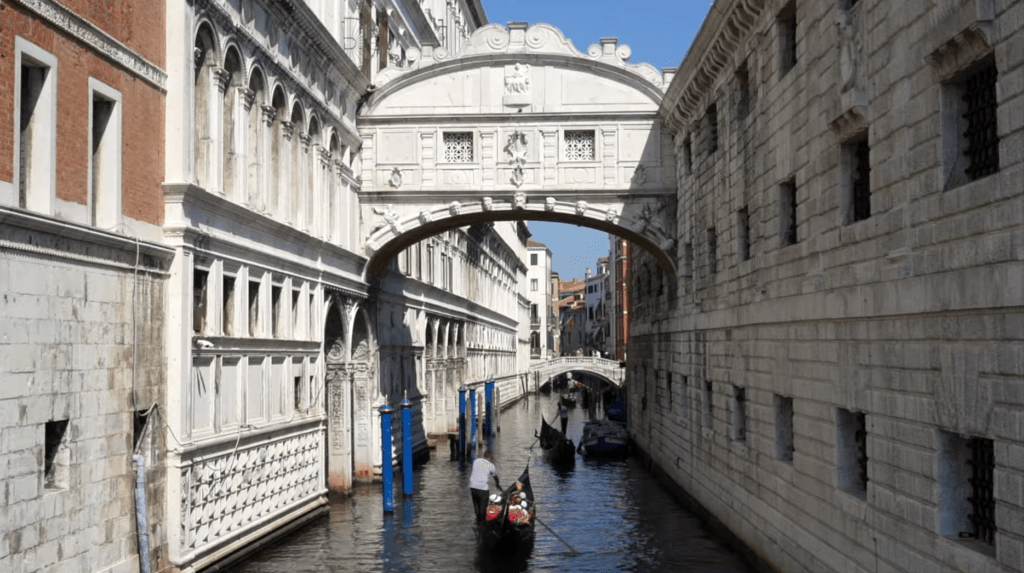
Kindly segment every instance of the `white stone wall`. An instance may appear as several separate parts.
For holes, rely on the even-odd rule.
[[[679,174],[678,277],[661,277],[647,254],[638,252],[633,267],[629,382],[631,432],[658,468],[758,556],[780,571],[1019,571],[1024,569],[1022,436],[1020,388],[1024,387],[1022,259],[1024,198],[1020,184],[1024,91],[1019,45],[1022,4],[1003,0],[929,3],[861,0],[847,13],[848,2],[796,0],[796,67],[783,74],[779,22],[790,15],[782,2],[735,1],[717,4],[712,18],[740,18],[738,27],[704,26],[662,107],[676,134]],[[957,129],[948,128],[956,83],[986,61],[995,62],[999,171],[973,182],[956,182]],[[993,446],[994,543],[960,537],[972,530],[964,458],[968,439],[981,439]],[[848,144],[864,134],[870,146],[870,215],[858,221],[850,214]],[[865,420],[867,484],[861,489],[851,477],[849,428],[859,413]],[[783,185],[795,184],[796,244],[784,238],[788,210]],[[711,111],[717,111],[717,149],[712,144]],[[709,56],[725,46],[735,46],[725,59]]]
[[[163,402],[164,363],[162,359],[166,273],[170,251],[149,243],[141,243],[109,233],[14,211],[0,212],[0,357],[0,477],[0,570],[12,573],[65,570],[98,571],[138,571],[134,502],[135,470],[132,460],[137,435],[140,455],[145,456],[150,536],[162,532],[164,480],[157,467],[163,460],[155,448],[164,413],[154,404]],[[153,563],[161,563],[167,547],[154,540]],[[132,428],[137,415],[148,414],[149,429]],[[136,264],[136,247],[142,253]]]

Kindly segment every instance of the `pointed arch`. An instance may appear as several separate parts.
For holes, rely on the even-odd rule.
[[[208,188],[211,182],[212,166],[213,118],[211,101],[213,101],[215,80],[213,72],[219,59],[218,46],[213,26],[204,21],[199,24],[194,39],[193,53],[194,59],[193,107],[194,111],[193,156],[193,175],[195,183],[201,187]]]

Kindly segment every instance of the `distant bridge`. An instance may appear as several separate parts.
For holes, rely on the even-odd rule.
[[[558,375],[570,372],[578,372],[591,374],[619,388],[623,387],[625,370],[618,361],[595,357],[577,356],[561,357],[533,364],[530,368],[530,377],[536,381],[538,387]]]

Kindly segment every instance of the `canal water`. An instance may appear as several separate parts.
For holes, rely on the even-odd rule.
[[[524,400],[501,413],[501,429],[493,443],[494,459],[502,486],[511,485],[529,462],[531,482],[536,499],[538,523],[534,547],[526,557],[496,559],[478,550],[474,532],[472,502],[468,487],[469,465],[450,460],[447,447],[442,443],[427,462],[415,468],[413,497],[403,497],[401,473],[395,475],[395,512],[383,513],[380,486],[357,488],[351,497],[332,501],[330,513],[232,569],[236,573],[293,573],[350,572],[367,573],[556,572],[655,572],[742,573],[754,571],[735,553],[709,534],[698,519],[677,502],[637,460],[595,461],[578,456],[574,468],[556,471],[541,458],[538,446],[531,450],[542,415],[556,423],[556,397],[540,396]],[[577,444],[588,414],[583,408],[571,409],[568,434]]]

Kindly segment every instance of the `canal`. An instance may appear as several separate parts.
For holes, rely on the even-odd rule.
[[[449,459],[448,449],[442,443],[427,462],[416,467],[414,497],[403,498],[401,474],[396,473],[395,512],[384,515],[380,487],[358,487],[351,497],[334,500],[329,514],[232,569],[235,573],[406,572],[610,572],[619,571],[650,572],[735,573],[753,572],[741,558],[708,533],[699,520],[681,506],[636,459],[598,462],[578,457],[574,468],[558,471],[547,465],[536,448],[530,464],[530,476],[537,503],[537,518],[555,532],[538,525],[533,550],[525,559],[493,559],[477,550],[472,520],[472,503],[468,488],[469,468]],[[557,399],[541,395],[520,402],[502,413],[500,432],[493,442],[494,460],[503,486],[510,485],[526,466],[542,414],[552,422]],[[588,413],[581,407],[570,411],[569,436],[577,443]]]

